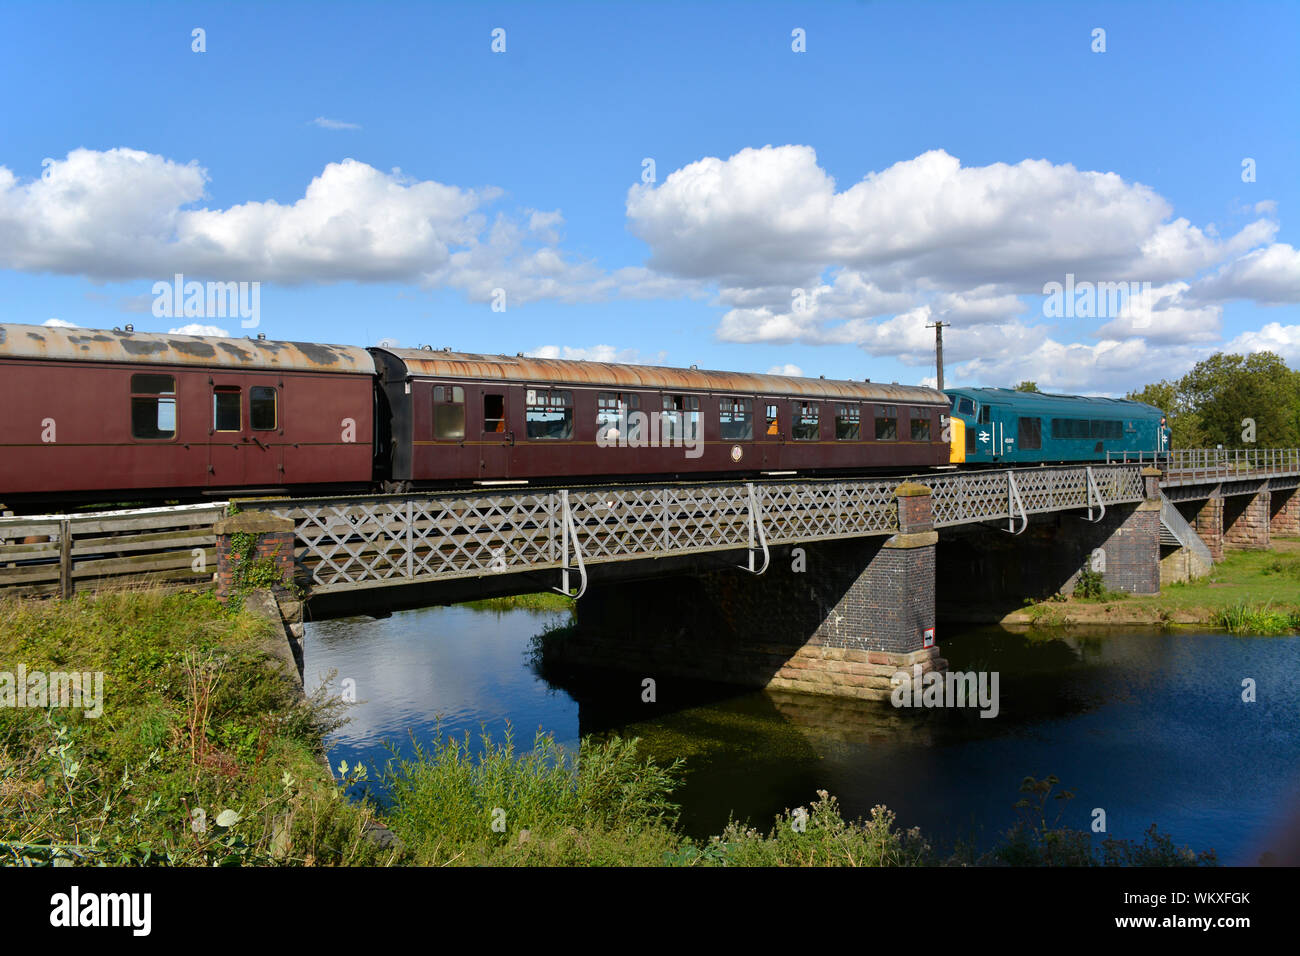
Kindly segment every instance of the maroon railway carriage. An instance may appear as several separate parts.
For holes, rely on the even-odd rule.
[[[434,483],[599,479],[604,477],[661,478],[774,473],[851,473],[921,469],[948,464],[949,450],[942,423],[949,399],[930,388],[779,376],[417,350],[372,348],[391,426],[391,450],[385,449],[385,473],[397,488]]]
[[[0,324],[0,502],[7,504],[196,496],[258,489],[295,491],[368,488],[373,480],[374,364],[365,349],[298,343]]]

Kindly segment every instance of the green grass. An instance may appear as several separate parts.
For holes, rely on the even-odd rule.
[[[1244,602],[1253,605],[1266,605],[1283,612],[1300,611],[1300,555],[1285,552],[1265,551],[1232,551],[1206,576],[1194,581],[1163,587],[1160,596],[1130,596],[1126,603],[1184,610],[1203,610],[1207,621],[1215,618],[1216,614]]]
[[[1216,624],[1235,634],[1280,634],[1300,632],[1300,611],[1273,610],[1268,604],[1257,606],[1242,601],[1219,611],[1215,619]]]
[[[273,666],[268,643],[284,638],[255,616],[228,608],[206,594],[165,595],[146,591],[61,601],[0,602],[0,669],[104,671],[104,713],[96,719],[65,708],[0,709],[0,863],[141,865],[503,865],[790,866],[1204,864],[1215,860],[1178,847],[1152,828],[1143,844],[1094,840],[1088,832],[1062,829],[1039,812],[1054,781],[1026,781],[1017,811],[1022,817],[990,854],[935,851],[916,829],[900,829],[888,808],[876,806],[867,820],[845,820],[833,796],[822,790],[807,807],[786,809],[765,832],[737,820],[709,840],[694,841],[678,829],[675,796],[685,774],[682,760],[663,765],[639,753],[637,740],[584,738],[577,755],[567,754],[540,731],[522,752],[508,732],[504,740],[437,737],[404,760],[394,756],[378,774],[392,801],[384,812],[343,795],[369,779],[368,769],[339,766],[344,779],[337,784],[321,762],[321,736],[341,723],[337,700],[303,701],[298,686]],[[385,849],[368,836],[375,821],[388,825],[398,841]]]
[[[103,714],[96,719],[69,708],[0,709],[0,860],[38,862],[59,858],[113,864],[152,863],[207,865],[218,862],[355,863],[374,859],[373,845],[364,835],[368,810],[338,799],[338,790],[321,760],[321,734],[336,724],[336,706],[322,698],[306,703],[292,680],[270,666],[266,643],[278,637],[265,622],[241,611],[230,611],[210,595],[136,591],[58,601],[0,601],[0,670],[14,673],[21,662],[28,670],[103,671]]]

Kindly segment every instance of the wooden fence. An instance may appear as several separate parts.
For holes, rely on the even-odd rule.
[[[76,592],[135,585],[155,586],[172,590],[210,582],[216,569],[214,522],[225,513],[225,501],[193,505],[65,515],[0,517],[0,596],[70,596]]]

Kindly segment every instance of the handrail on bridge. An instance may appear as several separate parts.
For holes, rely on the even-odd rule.
[[[1107,464],[1129,464],[1150,465],[1161,468],[1165,473],[1164,482],[1169,483],[1192,483],[1209,480],[1238,477],[1245,478],[1300,475],[1300,449],[1290,448],[1227,449],[1221,447],[1210,449],[1173,449],[1165,451],[1106,452]]]

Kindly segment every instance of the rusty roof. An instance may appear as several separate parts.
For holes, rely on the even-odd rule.
[[[226,338],[173,334],[160,334],[43,326],[0,324],[0,358],[97,362],[373,374],[375,370],[373,358],[364,348],[266,340]]]
[[[393,348],[371,350],[388,353],[402,361],[410,376],[452,379],[486,379],[519,380],[549,385],[606,386],[611,388],[700,390],[723,393],[781,395],[813,399],[946,405],[950,402],[943,393],[927,387],[776,375],[567,360]]]

